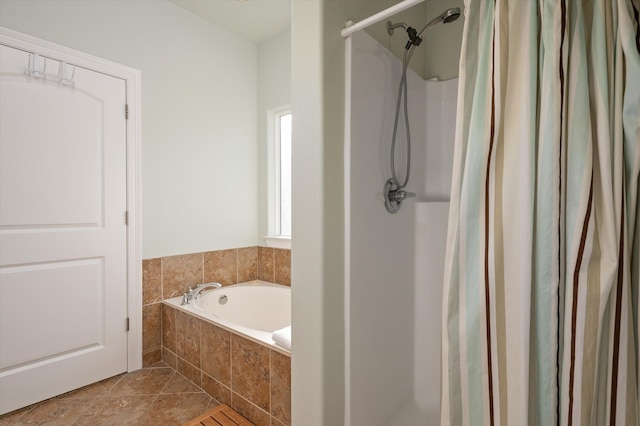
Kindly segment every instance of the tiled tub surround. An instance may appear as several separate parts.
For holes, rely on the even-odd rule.
[[[259,279],[265,281],[290,286],[291,282],[290,274],[291,254],[290,250],[261,247],[249,247],[164,257],[143,260],[143,366],[151,365],[161,360],[162,356],[161,349],[161,304],[162,300],[182,295],[191,286],[212,281],[227,285]]]
[[[248,247],[143,260],[143,365],[147,366],[163,360],[173,367],[220,402],[226,403],[259,426],[266,425],[290,425],[290,357],[241,337],[214,325],[162,304],[162,300],[182,295],[189,286],[213,281],[228,285],[257,279],[290,286],[290,250],[261,247]]]
[[[258,426],[275,426],[290,425],[291,402],[290,357],[280,352],[257,343],[163,303],[162,308],[162,357],[164,361],[220,402],[228,405]]]

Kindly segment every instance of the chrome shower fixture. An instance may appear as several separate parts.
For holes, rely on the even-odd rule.
[[[405,47],[402,63],[402,73],[398,93],[391,145],[390,165],[391,171],[391,177],[385,183],[383,190],[385,208],[389,213],[394,214],[399,210],[403,201],[410,197],[415,197],[415,194],[404,190],[409,181],[411,160],[411,144],[407,96],[407,78],[406,73],[412,55],[415,49],[422,41],[422,37],[434,26],[439,23],[449,23],[458,19],[461,14],[460,8],[450,8],[429,22],[419,33],[413,28],[404,23],[393,23],[387,20],[387,32],[392,36],[394,29],[401,27],[405,29],[409,38]],[[401,106],[404,106],[404,119],[406,131],[406,166],[403,180],[398,179],[395,168],[396,137]]]
[[[401,27],[405,29],[408,35],[409,39],[405,47],[407,51],[413,46],[419,46],[425,34],[435,25],[439,23],[450,23],[458,19],[461,14],[461,10],[458,8],[450,8],[437,17],[433,19],[424,27],[420,33],[415,29],[402,22],[394,24],[390,21],[387,21],[387,31],[389,35],[393,35],[395,29]]]
[[[405,23],[398,23],[394,24],[390,21],[387,21],[387,31],[389,35],[393,35],[394,31],[394,29],[401,27],[406,30],[410,27]]]
[[[461,12],[460,8],[455,7],[457,8],[451,8],[447,10],[437,18],[442,18],[443,23],[448,23],[452,22],[456,20],[460,17],[461,13]]]
[[[405,191],[399,188],[393,178],[389,178],[385,184],[383,190],[384,201],[385,207],[389,213],[395,213],[399,210],[401,205],[404,200],[408,198],[414,197],[417,195],[414,193]]]
[[[409,37],[409,40],[405,48],[408,50],[412,45],[419,46],[425,34],[435,25],[439,23],[450,23],[455,21],[461,16],[461,9],[456,7],[448,9],[440,15],[429,22],[419,33],[413,28],[403,22],[393,24],[391,21],[387,21],[386,25],[388,34],[393,35],[395,29],[401,27],[405,29]]]
[[[461,14],[461,10],[458,8],[450,8],[437,17],[431,20],[422,30],[417,37],[421,40],[424,35],[435,25],[439,23],[447,24],[455,21],[459,18]]]
[[[394,24],[390,21],[387,21],[387,31],[389,35],[393,35],[395,29],[401,27],[405,29],[409,38],[405,48],[408,50],[412,45],[418,46],[422,40],[418,38],[417,30],[409,26],[405,23],[398,23]]]

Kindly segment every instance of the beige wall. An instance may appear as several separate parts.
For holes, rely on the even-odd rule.
[[[257,46],[194,15],[166,0],[113,1],[109,0],[74,1],[62,0],[0,0],[0,25],[142,70],[142,256],[147,258],[257,245],[257,73]]]

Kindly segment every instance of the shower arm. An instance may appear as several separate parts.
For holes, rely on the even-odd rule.
[[[394,24],[393,25],[391,21],[387,21],[386,26],[387,24],[387,31],[389,35],[393,35],[395,29],[401,27],[406,30],[410,27],[407,24],[402,22]]]

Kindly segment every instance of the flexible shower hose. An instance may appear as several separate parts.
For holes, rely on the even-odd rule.
[[[411,148],[410,127],[408,113],[407,86],[407,81],[406,74],[410,59],[415,49],[415,45],[411,43],[410,47],[406,48],[403,55],[403,68],[398,93],[392,139],[390,161],[392,177],[394,183],[398,189],[404,188],[408,183],[410,175],[411,157]],[[401,104],[403,104],[404,110],[404,117],[406,132],[407,153],[406,156],[406,171],[404,179],[401,182],[397,177],[395,169],[395,147],[399,116]],[[404,102],[401,101],[404,96]]]

